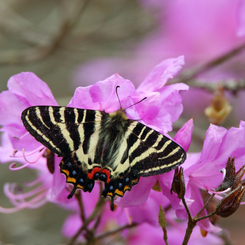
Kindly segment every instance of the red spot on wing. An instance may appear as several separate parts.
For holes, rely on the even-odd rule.
[[[94,167],[90,173],[88,173],[88,178],[92,180],[94,176],[94,174],[101,171],[101,168],[99,167]]]
[[[111,173],[110,170],[106,169],[102,169],[101,172],[102,173],[106,174],[107,177],[107,181],[105,182],[109,183],[111,179],[110,178]]]

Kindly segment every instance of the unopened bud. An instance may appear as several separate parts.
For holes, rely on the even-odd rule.
[[[176,167],[174,176],[171,189],[171,193],[174,192],[177,194],[179,199],[180,199],[184,198],[185,192],[185,185],[183,172],[183,168],[181,167],[179,168],[177,168]]]
[[[226,164],[225,173],[225,177],[221,185],[214,190],[219,191],[223,191],[227,189],[232,187],[235,179],[236,174],[235,171],[235,162],[234,164],[235,159],[233,156],[232,160],[229,156],[227,163]]]
[[[158,179],[155,184],[152,188],[152,190],[156,191],[161,192],[161,189]]]
[[[205,112],[205,114],[208,118],[210,122],[216,125],[218,125],[223,121],[224,121],[226,117],[230,114],[232,107],[229,103],[225,97],[223,89],[221,86],[218,86],[215,92],[214,91],[214,96],[211,102],[210,106],[207,107],[204,112]]]
[[[48,149],[46,149],[45,154],[47,161],[47,167],[51,174],[52,173],[53,175],[54,171],[54,167],[55,169],[54,163],[54,159],[55,157],[53,152]]]
[[[216,214],[217,214],[222,217],[227,217],[233,214],[238,208],[243,197],[245,190],[242,186],[241,183],[236,189],[232,191],[225,197],[221,200],[216,209]]]

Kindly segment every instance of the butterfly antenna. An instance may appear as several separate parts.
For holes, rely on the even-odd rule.
[[[120,88],[119,84],[116,88],[116,94],[119,102],[120,108],[121,110],[122,107],[120,99],[118,93],[118,88]]]
[[[125,110],[135,105],[140,103],[146,99],[148,98],[146,97],[144,97],[144,98],[137,102],[131,105],[124,109]]]

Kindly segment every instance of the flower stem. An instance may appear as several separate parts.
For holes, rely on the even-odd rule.
[[[195,221],[192,217],[189,209],[186,203],[185,198],[182,198],[182,201],[187,212],[188,216],[188,224],[185,235],[182,245],[187,245],[193,230],[196,225],[197,221]]]
[[[107,236],[113,235],[119,232],[120,232],[125,229],[132,228],[138,225],[135,223],[131,223],[133,224],[128,224],[121,227],[119,227],[115,229],[101,234],[96,237],[96,241],[97,240],[101,239]]]
[[[100,216],[100,215],[102,212],[105,204],[105,200],[102,196],[102,188],[100,188],[99,200],[98,201],[93,211],[88,218],[84,221],[82,226],[81,227],[77,232],[72,238],[68,244],[69,245],[73,245],[83,230],[86,230],[87,234],[85,236],[89,244],[90,241],[88,240],[94,240],[94,233],[93,231],[88,229],[88,225],[97,217],[95,216]]]
[[[85,212],[83,203],[82,198],[81,191],[79,191],[75,193],[75,196],[78,202],[80,210],[81,219],[84,224],[86,218],[85,217]]]
[[[207,206],[209,203],[213,198],[215,194],[213,192],[211,196],[210,194],[210,196],[204,205],[200,210],[195,216],[194,218],[195,220],[198,219],[201,214]]]
[[[193,230],[196,225],[197,222],[192,219],[189,219],[188,223],[188,227],[187,227],[184,239],[182,245],[187,245]]]

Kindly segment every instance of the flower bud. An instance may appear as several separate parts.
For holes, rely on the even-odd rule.
[[[156,191],[161,192],[161,189],[158,179],[152,188],[152,190]]]
[[[45,156],[47,159],[47,167],[51,174],[55,173],[54,172],[54,167],[55,169],[54,162],[54,157],[55,157],[53,152],[48,149],[47,148],[45,152]]]
[[[218,86],[215,92],[212,100],[210,106],[207,107],[204,112],[205,112],[205,114],[208,118],[210,122],[216,125],[218,125],[223,121],[224,121],[226,117],[230,114],[232,107],[229,103],[225,97],[223,89],[221,85],[219,86]]]
[[[234,164],[235,159],[233,156],[232,160],[229,156],[227,163],[226,164],[225,173],[225,177],[221,185],[214,190],[219,191],[223,191],[227,189],[232,187],[235,179],[236,174],[235,171],[235,162]]]
[[[180,199],[184,198],[185,192],[185,185],[183,172],[183,168],[181,166],[178,170],[178,168],[175,169],[175,172],[172,185],[171,190],[171,194],[172,192],[172,191],[176,193],[177,194],[179,199]]]
[[[232,190],[236,189],[237,187],[241,182],[241,180],[245,172],[245,165],[243,165],[236,173],[235,170],[235,158],[234,156],[231,160],[230,156],[229,158],[226,165],[226,172],[225,177],[221,185],[215,189],[217,190],[215,191],[223,191],[229,188]]]
[[[216,214],[217,214],[222,217],[227,217],[233,214],[238,208],[243,197],[245,190],[240,183],[239,185],[236,189],[232,191],[226,196],[221,200],[216,209]]]

